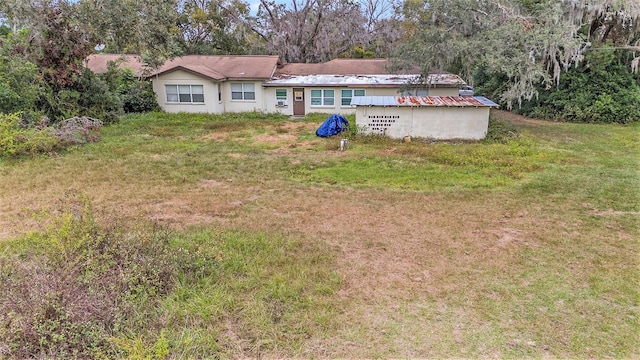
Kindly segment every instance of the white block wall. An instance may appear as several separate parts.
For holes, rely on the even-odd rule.
[[[393,107],[371,106],[358,106],[356,112],[356,124],[361,132],[383,134],[390,137],[400,139],[406,136],[439,139],[462,139],[479,140],[485,137],[488,129],[489,107]]]

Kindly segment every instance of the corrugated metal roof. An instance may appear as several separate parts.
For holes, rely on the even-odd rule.
[[[442,96],[363,96],[352,98],[351,105],[360,106],[399,106],[432,107],[498,107],[499,105],[484,97],[464,97]]]
[[[359,86],[374,87],[400,87],[408,84],[419,85],[419,75],[391,75],[387,74],[371,75],[352,75],[328,74],[316,75],[281,75],[264,83],[264,86],[336,86],[355,87]],[[444,87],[457,87],[465,82],[458,76],[453,74],[432,74],[428,76],[427,81],[423,86]]]

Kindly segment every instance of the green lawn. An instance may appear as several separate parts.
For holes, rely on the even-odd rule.
[[[508,118],[521,135],[501,142],[438,142],[416,138],[411,143],[349,134],[350,148],[339,152],[339,138],[319,139],[313,133],[325,116],[313,114],[302,120],[260,114],[195,115],[158,113],[126,116],[119,124],[103,128],[101,141],[54,155],[0,160],[0,238],[5,246],[2,263],[34,268],[43,257],[90,253],[81,268],[96,266],[95,248],[84,248],[77,238],[88,239],[154,239],[161,232],[177,255],[166,259],[177,270],[166,278],[166,288],[141,282],[139,296],[126,298],[128,319],[114,320],[112,328],[97,330],[99,322],[90,326],[96,338],[105,340],[89,353],[134,358],[285,357],[568,358],[630,358],[639,357],[640,126],[574,124],[534,121],[495,111],[493,118]],[[86,196],[99,226],[88,226],[78,214],[77,199]],[[62,341],[40,335],[41,344],[32,347],[44,355]],[[56,325],[49,329],[68,336],[79,327]],[[5,281],[19,283],[4,267]],[[0,328],[0,339],[16,339]],[[146,235],[125,235],[140,227]],[[9,352],[0,345],[0,357],[19,353]]]

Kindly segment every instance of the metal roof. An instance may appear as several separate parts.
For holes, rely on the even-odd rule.
[[[422,85],[426,87],[458,87],[465,83],[459,76],[452,74],[430,74],[427,78],[426,82],[420,80],[420,76],[416,74],[401,74],[397,75],[389,74],[350,75],[338,74],[326,74],[294,75],[281,74],[275,76],[275,78],[264,83],[263,86],[327,86],[360,87],[400,87],[409,84],[413,86]]]
[[[429,107],[499,107],[499,105],[488,99],[480,96],[474,97],[437,96],[357,96],[352,98],[351,105],[360,106],[390,106]]]

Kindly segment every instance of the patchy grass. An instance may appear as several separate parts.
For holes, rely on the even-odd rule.
[[[171,356],[204,357],[217,354],[222,357],[482,357],[637,358],[638,311],[640,184],[640,127],[633,126],[550,123],[493,111],[508,139],[488,142],[400,142],[383,138],[345,135],[351,143],[346,152],[339,151],[339,138],[317,139],[313,132],[327,116],[314,113],[301,121],[263,114],[196,115],[176,114],[130,115],[117,125],[102,129],[102,142],[66,151],[57,156],[0,161],[0,237],[8,239],[36,228],[30,212],[50,208],[69,188],[89,194],[96,208],[115,213],[126,226],[147,218],[176,229],[175,246],[213,249],[223,260],[212,277],[178,283],[153,316],[163,325],[119,337],[117,343],[130,354],[162,354],[166,346]]]

